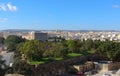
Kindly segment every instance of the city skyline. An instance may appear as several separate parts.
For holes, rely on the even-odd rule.
[[[64,30],[119,30],[120,28],[120,24],[119,19],[120,21],[120,14],[119,16],[120,10],[120,0],[80,0],[35,0],[19,0],[21,1],[15,0],[1,0],[0,3],[0,30],[9,29],[26,29],[45,30],[53,30],[57,29]]]

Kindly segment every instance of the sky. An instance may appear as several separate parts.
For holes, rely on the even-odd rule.
[[[120,0],[0,0],[0,30],[11,29],[25,29],[44,30],[57,30],[55,29],[64,30],[120,30]]]

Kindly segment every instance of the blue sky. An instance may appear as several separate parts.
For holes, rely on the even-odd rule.
[[[0,0],[0,30],[7,29],[28,29],[53,30],[59,29],[62,30],[119,30],[120,28],[120,0]]]

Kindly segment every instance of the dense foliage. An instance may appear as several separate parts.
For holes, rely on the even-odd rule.
[[[20,37],[13,35],[8,36],[5,40],[5,44],[7,47],[8,51],[15,51],[18,44],[25,41],[25,39],[23,39]]]
[[[120,44],[119,42],[105,41],[101,41],[97,40],[97,41],[90,40],[84,41],[76,40],[72,40],[57,42],[41,42],[38,40],[34,40],[30,41],[26,41],[23,45],[20,46],[22,47],[19,47],[19,52],[20,50],[21,54],[24,54],[27,59],[38,61],[42,59],[40,58],[51,57],[62,57],[64,58],[68,56],[68,54],[72,53],[76,53],[86,55],[97,54],[98,56],[102,56],[108,59],[109,60],[119,60],[120,58],[119,59],[120,51]]]
[[[0,37],[0,44],[4,44],[5,39],[2,37]]]
[[[97,60],[104,59],[115,61],[120,61],[120,56],[119,58],[120,52],[120,42],[108,41],[104,41],[94,40],[96,41],[90,40],[82,40],[84,41],[76,40],[62,40],[54,41],[42,42],[38,40],[33,40],[27,41],[23,39],[20,37],[12,35],[13,36],[8,36],[8,38],[4,40],[5,39],[1,38],[0,39],[1,44],[5,44],[7,47],[9,52],[10,51],[14,51],[15,53],[15,60],[12,68],[7,70],[8,73],[17,73],[26,74],[30,74],[29,71],[31,71],[29,66],[28,63],[31,64],[42,64],[44,63],[53,61],[58,60],[66,59],[83,55],[88,57],[88,60],[93,60],[93,61]],[[0,71],[3,73],[4,73],[4,69],[3,71],[0,67]],[[2,61],[0,61],[0,66],[2,63]]]
[[[96,41],[90,40],[85,40],[87,41],[83,40],[84,41],[76,40],[71,40],[55,41],[51,42],[51,41],[46,42],[42,42],[38,40],[25,41],[25,39],[23,39],[20,37],[12,35],[11,35],[6,38],[8,39],[5,39],[1,37],[0,40],[1,44],[5,44],[7,47],[8,51],[15,51],[17,56],[18,57],[22,56],[23,54],[25,59],[35,61],[39,61],[43,58],[52,58],[50,57],[57,58],[66,58],[68,57],[70,53],[74,53],[81,54],[87,56],[92,54],[93,56],[93,54],[97,56],[101,56],[108,59],[108,60],[119,61],[120,59],[119,57],[120,53],[120,43],[118,42],[110,41],[106,40],[108,41],[104,41],[94,40]]]
[[[5,70],[4,65],[5,67],[4,62],[6,61],[2,60],[2,56],[0,56],[0,76],[4,76],[5,72]]]

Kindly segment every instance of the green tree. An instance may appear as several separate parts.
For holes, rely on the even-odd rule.
[[[0,37],[0,44],[4,44],[4,40],[6,40],[2,37]]]
[[[14,35],[10,35],[10,37],[9,35],[5,41],[5,45],[7,46],[8,51],[15,51],[17,46],[17,44],[18,44],[24,41],[25,40],[20,37]]]
[[[85,46],[87,50],[91,50],[92,49],[94,45],[93,40],[89,39],[86,41],[85,42]]]
[[[54,54],[53,52],[54,56],[55,57],[65,57],[66,56],[68,52],[67,47],[66,47],[60,42],[59,42],[54,45],[56,45],[54,49]]]
[[[67,54],[68,53],[67,46],[64,46],[66,45],[62,42],[54,42],[56,43],[53,42],[49,44],[48,43],[47,48],[48,46],[50,47],[46,49],[43,54],[45,57],[65,57]]]
[[[25,75],[30,76],[32,72],[30,68],[30,65],[28,64],[24,61],[18,58],[16,58],[13,64],[12,69],[12,73],[16,73],[14,74],[18,73],[16,74],[21,74]]]
[[[97,49],[95,50],[97,50],[96,53],[103,55],[105,54],[107,49],[106,48],[106,42],[101,42]]]
[[[43,52],[43,48],[42,45],[39,40],[33,40],[29,41],[25,42],[25,43],[21,48],[21,53],[25,55],[26,56],[28,60],[39,60],[42,56]]]
[[[0,76],[4,76],[5,72],[5,68],[1,67],[6,65],[3,63],[6,61],[2,60],[2,56],[0,54]]]
[[[115,61],[115,56],[116,58],[119,53],[120,55],[120,48],[118,47],[120,47],[119,43],[113,42],[109,42],[109,44],[108,42],[106,46],[107,48],[106,54],[109,59],[113,61],[114,59]]]
[[[52,57],[53,55],[53,43],[55,42],[45,42],[44,44],[43,42],[44,49],[43,56],[46,57]]]
[[[68,40],[67,43],[68,47],[68,51],[71,53],[73,53],[77,51],[78,51],[77,42],[78,41],[72,40]]]

